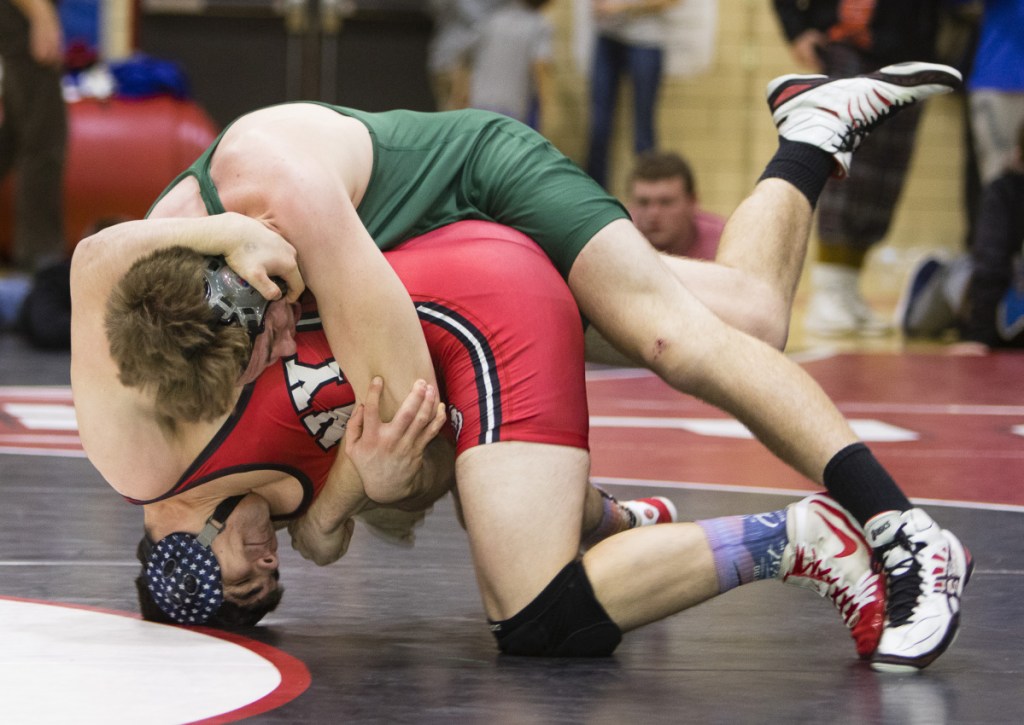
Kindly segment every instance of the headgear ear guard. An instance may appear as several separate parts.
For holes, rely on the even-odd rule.
[[[228,517],[244,496],[240,495],[225,499],[216,508],[198,535],[176,532],[168,535],[152,546],[146,558],[145,577],[148,588],[159,608],[175,623],[194,625],[204,624],[217,612],[224,600],[220,565],[210,546],[213,540],[224,528]]]
[[[269,301],[230,268],[222,257],[207,257],[203,271],[207,301],[217,320],[223,324],[237,323],[247,330],[252,339],[264,329],[264,320]]]

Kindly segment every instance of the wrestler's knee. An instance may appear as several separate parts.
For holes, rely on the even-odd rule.
[[[579,657],[609,656],[621,641],[622,631],[609,617],[596,598],[581,561],[574,561],[566,566],[531,603],[511,618],[500,622],[491,622],[491,628],[498,642],[499,649],[505,654],[526,656]]]
[[[784,348],[788,337],[793,291],[780,288],[767,279],[746,272],[735,267],[734,275],[718,294],[711,298],[708,307],[725,323],[780,350]]]
[[[751,282],[751,302],[744,311],[744,324],[733,324],[737,328],[779,350],[783,350],[787,343],[792,310],[790,303],[769,284],[756,280]]]

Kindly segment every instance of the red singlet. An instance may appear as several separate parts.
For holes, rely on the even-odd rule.
[[[415,303],[448,410],[458,455],[472,446],[500,441],[520,441],[588,448],[588,418],[583,359],[583,331],[578,309],[562,277],[538,246],[518,231],[488,222],[464,220],[413,239],[385,254]],[[303,485],[304,501],[293,517],[305,510],[324,484],[354,404],[353,392],[331,355],[313,300],[307,301],[296,329],[297,353],[268,368],[256,382],[246,387],[232,415],[176,484],[158,501],[228,474],[254,470],[276,470],[294,477]]]

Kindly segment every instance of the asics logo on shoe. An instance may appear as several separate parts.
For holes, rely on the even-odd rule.
[[[891,521],[886,521],[881,525],[871,530],[871,540],[878,540],[883,533],[891,527]]]

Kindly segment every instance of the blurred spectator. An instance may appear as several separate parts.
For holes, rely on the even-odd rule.
[[[0,0],[0,57],[3,63],[2,100],[3,115],[0,127],[0,180],[12,170],[16,172],[14,236],[14,265],[23,272],[30,272],[61,257],[65,250],[63,223],[63,179],[67,133],[67,116],[61,86],[63,33],[55,6],[50,0]]]
[[[482,24],[488,19],[490,12],[503,0],[430,0],[430,10],[435,25],[428,50],[428,70],[435,99],[436,110],[443,111],[464,108],[468,105],[469,72],[467,55],[470,49],[476,43]]]
[[[1002,173],[1013,154],[1016,130],[1024,119],[1024,0],[985,0],[978,42],[967,86],[972,134],[980,178],[983,185],[987,185]]]
[[[1024,241],[1024,123],[1018,129],[1012,161],[997,178],[985,187],[974,236],[969,252],[948,263],[932,256],[923,260],[914,271],[898,308],[898,319],[905,336],[932,338],[945,336],[954,330],[958,330],[961,343],[955,352],[979,352],[998,347],[1024,347],[1024,266],[1022,262],[1022,245]]]
[[[828,183],[819,201],[817,263],[811,270],[812,293],[803,326],[809,333],[827,336],[858,335],[883,335],[891,331],[891,325],[874,313],[860,292],[860,274],[868,250],[886,235],[906,176],[922,105],[907,108],[874,131],[859,149],[848,180]],[[849,77],[897,62],[932,60],[934,53],[942,0],[773,0],[777,14],[795,60],[806,69],[834,77]]]
[[[71,305],[70,280],[71,257],[66,255],[61,260],[40,268],[30,281],[16,277],[0,279],[0,328],[9,328],[24,335],[30,344],[40,349],[63,350],[70,349]],[[124,216],[101,219],[86,232],[87,237],[102,229],[127,220]]]
[[[548,116],[554,115],[556,107],[553,99],[552,56],[553,27],[541,11],[550,0],[506,0],[481,26],[478,40],[471,51],[469,106],[498,112],[524,122],[539,130],[541,122],[550,127]]]
[[[630,177],[628,208],[635,224],[656,249],[665,253],[710,260],[714,260],[726,218],[703,210],[699,206],[695,179],[689,164],[678,154],[651,151],[639,156]]]
[[[593,49],[590,85],[590,137],[586,170],[602,186],[608,187],[608,158],[621,75],[628,73],[632,83],[633,99],[633,146],[636,154],[656,148],[655,114],[662,78],[669,26],[665,11],[678,0],[592,0],[597,39]]]

